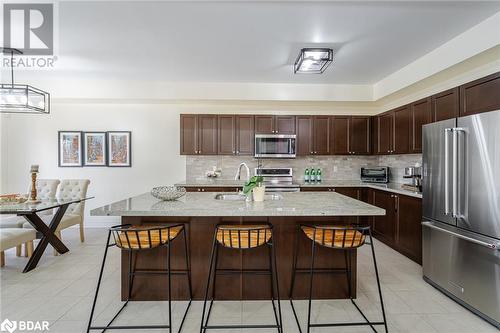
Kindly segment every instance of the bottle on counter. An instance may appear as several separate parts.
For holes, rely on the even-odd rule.
[[[316,174],[316,180],[317,182],[321,182],[322,181],[322,177],[321,175],[322,173],[320,168],[318,168]]]
[[[310,169],[306,168],[304,174],[304,182],[308,183],[310,180],[309,170]]]
[[[313,167],[310,173],[310,182],[315,182],[316,180],[316,172],[314,168]]]

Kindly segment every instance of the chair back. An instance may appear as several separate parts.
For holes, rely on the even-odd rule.
[[[128,224],[126,225],[122,225],[111,227],[110,230],[113,236],[116,246],[123,249],[134,250],[141,250],[150,249],[164,245],[176,238],[183,229],[184,225],[160,226],[133,226]]]
[[[266,244],[272,239],[272,226],[267,224],[259,225],[225,225],[223,224],[216,227],[216,238],[219,244],[227,248],[240,249],[249,249],[261,246]]]
[[[63,179],[60,184],[57,195],[57,199],[81,199],[86,198],[88,186],[91,180],[85,179]],[[83,202],[72,204],[67,208],[66,214],[79,215],[83,217],[85,205],[85,200]]]
[[[301,228],[307,237],[318,244],[326,247],[340,249],[353,249],[364,245],[366,236],[369,232],[370,227],[353,225],[337,226],[330,226],[326,225],[322,226],[315,226],[303,225]]]

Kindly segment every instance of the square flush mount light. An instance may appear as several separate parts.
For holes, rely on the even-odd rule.
[[[294,73],[305,73],[320,74],[324,72],[329,65],[333,60],[333,50],[328,48],[302,48],[295,62],[294,67]]]

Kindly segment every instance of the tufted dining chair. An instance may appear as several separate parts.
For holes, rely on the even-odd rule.
[[[58,186],[61,180],[55,179],[39,179],[36,181],[37,197],[40,200],[51,199],[55,199]],[[25,223],[29,224],[23,216],[15,216],[13,217],[8,217],[0,220],[0,229],[11,228],[22,228]],[[21,245],[16,247],[16,252],[17,256],[21,256]],[[50,215],[52,210],[47,210],[49,211],[40,212],[40,215]],[[25,244],[26,248],[33,247],[32,241],[30,241],[29,244]],[[28,196],[31,191],[31,185],[28,190]],[[25,251],[27,257],[27,253],[28,255],[28,250]]]
[[[85,241],[84,232],[84,228],[83,224],[84,220],[84,215],[85,201],[69,205],[55,233],[61,239],[61,230],[68,228],[74,225],[79,225],[81,242]],[[81,199],[86,197],[88,186],[90,184],[90,180],[86,179],[66,179],[61,181],[56,196],[59,199]],[[47,223],[50,221],[52,216],[41,217]],[[23,227],[28,228],[32,228],[31,224],[27,223],[24,223]],[[53,251],[56,256],[58,251]]]

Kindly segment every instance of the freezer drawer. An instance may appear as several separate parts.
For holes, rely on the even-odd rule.
[[[423,273],[426,278],[473,309],[486,319],[500,328],[500,260],[499,241],[494,239],[477,235],[442,223],[431,221],[423,221]]]

